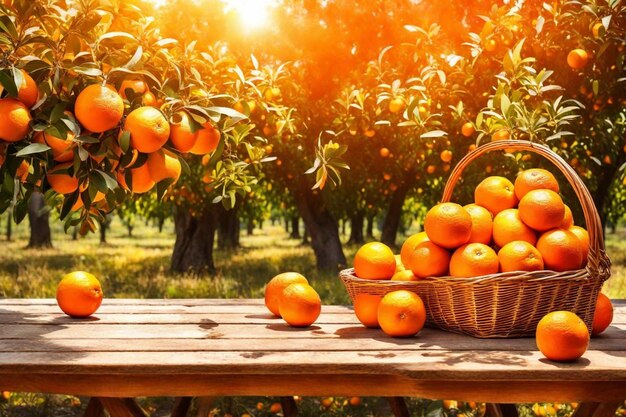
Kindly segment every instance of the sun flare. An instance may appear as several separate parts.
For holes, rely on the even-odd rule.
[[[226,12],[233,11],[238,15],[243,27],[249,30],[261,28],[267,24],[270,16],[270,9],[276,6],[277,2],[276,0],[222,0],[226,7]]]

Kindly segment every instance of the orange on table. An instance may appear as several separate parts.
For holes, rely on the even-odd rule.
[[[612,304],[610,300],[607,296],[602,293],[599,293],[598,298],[596,304],[593,323],[592,328],[592,335],[595,336],[600,334],[606,330],[611,323],[613,319],[613,313],[614,313]]]
[[[419,278],[415,276],[411,270],[409,269],[403,269],[405,270],[398,271],[392,276],[391,280],[394,281],[417,281]]]
[[[47,172],[46,177],[48,182],[53,190],[60,194],[70,194],[78,189],[79,182],[78,178],[69,175],[67,171],[72,165],[71,163],[65,163],[56,166]]]
[[[321,312],[321,300],[318,294],[310,285],[303,283],[293,283],[285,288],[279,298],[279,312],[281,317],[290,325],[294,327],[308,327],[316,321]]]
[[[158,182],[171,177],[176,183],[180,177],[182,169],[181,164],[177,156],[172,152],[166,149],[161,149],[148,155],[147,163],[150,175],[153,181]]]
[[[564,203],[565,213],[563,220],[559,226],[557,227],[567,229],[574,225],[574,221],[572,212],[568,205]]]
[[[402,264],[406,267],[408,267],[411,254],[419,244],[425,241],[429,240],[426,232],[420,232],[410,236],[410,237],[406,239],[401,248],[400,255]]]
[[[15,142],[23,140],[30,130],[29,124],[32,119],[28,108],[21,102],[12,98],[0,99],[0,139],[9,142]]]
[[[469,243],[458,248],[453,254],[450,259],[450,275],[454,277],[462,277],[466,278],[494,274],[498,272],[499,268],[498,256],[492,248],[484,244],[478,243]]]
[[[508,243],[514,241],[525,241],[535,246],[537,239],[536,232],[521,220],[518,209],[505,209],[496,215],[493,222],[493,240],[499,247],[503,247]]]
[[[76,117],[83,127],[94,133],[100,133],[115,128],[122,119],[124,111],[124,105],[122,97],[116,92],[112,86],[104,86],[100,84],[92,84],[80,92],[75,102],[74,111]]]
[[[172,118],[170,140],[175,148],[181,152],[187,152],[192,149],[197,139],[197,132],[192,131],[190,116],[185,112],[179,110]]]
[[[27,72],[22,69],[20,69],[23,79],[21,84],[18,90],[18,100],[22,102],[26,107],[31,108],[36,104],[38,99],[39,93],[38,86],[34,80]]]
[[[302,275],[296,272],[284,272],[273,277],[268,283],[265,288],[264,296],[265,304],[272,314],[280,317],[279,306],[279,300],[284,289],[290,285],[296,283],[308,284],[308,280]]]
[[[63,312],[72,317],[87,317],[95,313],[101,304],[103,296],[102,289],[100,283],[96,277],[88,272],[80,271],[74,271],[64,276],[58,286],[56,294],[56,299],[59,306]]]
[[[537,231],[546,231],[557,227],[563,222],[565,215],[565,206],[559,194],[551,190],[545,189],[530,190],[520,201],[518,206],[520,219],[527,225]]]
[[[213,126],[210,122],[203,123],[203,128],[196,132],[196,140],[193,146],[189,151],[191,153],[197,155],[204,155],[214,151],[217,147],[219,143],[221,136],[220,131]]]
[[[424,241],[417,246],[410,257],[408,265],[407,265],[414,275],[419,278],[443,276],[447,274],[449,268],[450,254],[447,250],[437,245],[431,241]]]
[[[573,69],[578,69],[582,68],[588,64],[589,57],[588,53],[582,49],[579,48],[572,50],[568,53],[567,60],[568,65]]]
[[[568,230],[578,237],[581,243],[583,252],[583,261],[582,265],[585,265],[587,261],[590,243],[589,235],[587,231],[583,228],[579,226],[573,225],[568,228]]]
[[[356,296],[354,302],[354,311],[359,321],[365,326],[369,328],[376,328],[380,327],[378,321],[377,315],[378,307],[382,298],[380,295],[361,293]]]
[[[466,137],[470,137],[475,133],[475,129],[473,124],[471,122],[467,122],[462,126],[461,131],[462,135]]]
[[[426,319],[426,312],[424,304],[421,298],[416,294],[412,292],[404,290],[400,290],[391,292],[385,295],[379,303],[377,315],[379,324],[382,330],[388,335],[394,337],[408,337],[413,336],[419,332],[424,326]]]
[[[355,275],[359,278],[377,280],[386,280],[392,277],[396,270],[396,259],[391,249],[383,243],[377,242],[371,242],[362,246],[355,255],[354,264]]]
[[[51,148],[54,160],[58,162],[68,162],[74,160],[74,142],[73,140],[75,136],[73,132],[69,131],[67,133],[67,137],[63,139],[47,133],[43,131],[39,131],[34,136],[33,140],[38,143],[46,144]]]
[[[167,120],[159,110],[153,107],[143,106],[132,111],[127,117],[125,121],[123,130],[130,132],[130,143],[133,148],[142,153],[151,153],[160,149],[167,141],[170,135],[170,126]]]
[[[436,244],[442,247],[450,249],[464,244],[469,241],[472,231],[472,219],[469,213],[463,207],[455,203],[448,202],[438,204],[431,208],[426,215],[424,223],[424,229],[429,239]]]
[[[518,201],[515,193],[513,184],[506,178],[499,176],[491,176],[484,179],[476,188],[474,194],[474,200],[477,205],[484,207],[489,210],[492,214],[496,215],[503,210],[513,208],[517,205]]]
[[[514,185],[515,193],[518,199],[520,200],[530,191],[540,189],[546,189],[551,190],[557,193],[560,191],[559,185],[553,174],[549,171],[539,168],[533,168],[520,172],[516,178]]]
[[[498,257],[500,268],[500,272],[525,271],[535,271],[544,269],[544,264],[543,259],[539,251],[531,244],[525,241],[512,241],[503,246],[498,253]]]
[[[584,322],[574,313],[567,311],[554,311],[543,317],[538,324],[536,334],[536,340],[537,346],[544,356],[549,359],[554,361],[565,362],[573,361],[581,357],[585,352],[589,343],[589,332]]]
[[[470,215],[472,222],[472,231],[468,243],[477,243],[490,244],[492,239],[493,227],[493,216],[491,212],[485,208],[475,204],[469,204],[463,207]]]
[[[579,238],[571,231],[564,229],[553,229],[546,232],[539,237],[536,246],[542,256],[544,263],[546,269],[557,271],[559,272],[580,269],[583,264],[583,247]]]

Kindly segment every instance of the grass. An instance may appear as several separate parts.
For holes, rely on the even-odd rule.
[[[294,270],[307,276],[326,304],[348,303],[348,297],[336,273],[323,273],[316,270],[314,255],[309,246],[290,238],[281,226],[267,226],[262,230],[255,230],[252,236],[241,235],[241,248],[228,251],[217,249],[214,255],[218,271],[215,276],[197,276],[174,274],[169,271],[169,263],[174,241],[171,224],[167,224],[161,234],[152,226],[140,225],[134,229],[134,237],[127,237],[125,229],[115,218],[107,237],[108,244],[100,245],[98,235],[92,234],[74,241],[54,224],[53,237],[54,247],[49,249],[26,249],[28,228],[25,223],[14,228],[14,242],[4,242],[0,257],[0,297],[53,297],[59,278],[72,270],[88,270],[100,278],[107,297],[167,298],[262,298],[264,284],[277,273]],[[626,229],[621,228],[614,234],[607,234],[606,249],[613,263],[612,275],[603,289],[610,298],[626,298]],[[348,246],[345,250],[348,261],[352,259],[357,248]]]

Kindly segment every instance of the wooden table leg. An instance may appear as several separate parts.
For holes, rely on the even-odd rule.
[[[617,401],[609,403],[580,403],[571,417],[613,417],[617,408],[624,402],[620,401]]]
[[[410,417],[410,413],[409,413],[407,405],[403,397],[386,397],[387,400],[391,408],[392,412],[395,417]]]
[[[188,413],[189,409],[191,405],[192,397],[177,397],[175,403],[173,410],[170,417],[186,417]]]
[[[487,410],[490,416],[495,417],[518,417],[518,413],[516,405],[507,403],[503,403],[501,404],[487,404]]]
[[[83,417],[99,417],[103,416],[103,414],[104,410],[102,405],[98,399],[94,397],[92,397],[89,401],[84,413]]]
[[[110,417],[148,417],[144,410],[131,398],[122,398],[102,397],[98,398],[105,410],[109,413]]]
[[[213,407],[216,397],[197,397],[196,400],[197,410],[196,417],[207,417],[211,411]]]
[[[280,400],[283,413],[284,417],[293,417],[297,416],[298,412],[297,404],[292,396],[288,396],[284,397],[281,397]]]

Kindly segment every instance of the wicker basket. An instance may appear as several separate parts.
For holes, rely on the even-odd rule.
[[[374,281],[357,278],[352,268],[340,272],[340,276],[352,300],[360,293],[384,295],[389,292],[401,289],[410,290],[420,295],[427,307],[427,325],[480,338],[502,338],[534,336],[538,321],[549,312],[559,310],[569,310],[580,316],[591,331],[596,300],[603,283],[610,275],[610,262],[604,250],[602,226],[591,196],[588,190],[571,166],[546,146],[525,141],[506,140],[489,143],[479,147],[463,158],[452,172],[443,192],[442,202],[450,201],[453,190],[463,171],[474,160],[489,151],[508,149],[533,152],[546,158],[559,168],[571,185],[581,203],[590,240],[587,268],[573,271],[557,272],[548,270],[531,272],[509,272],[471,278],[435,277],[410,282],[396,281]]]

